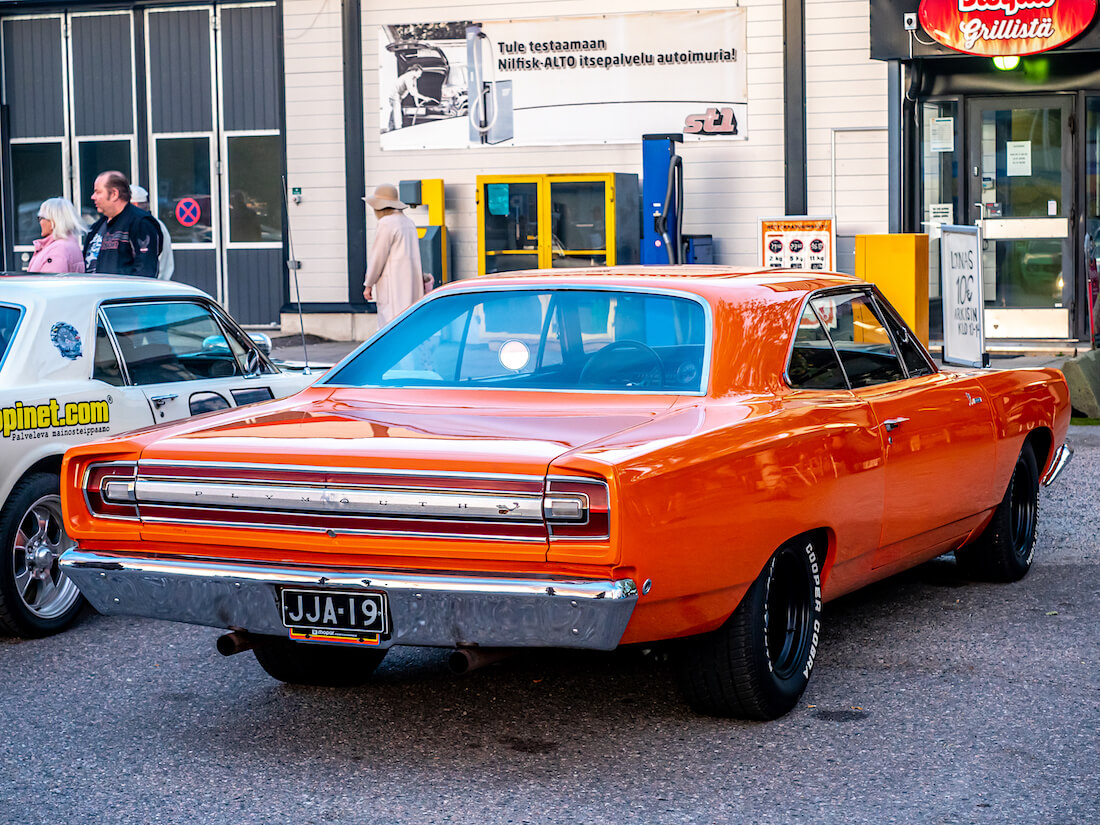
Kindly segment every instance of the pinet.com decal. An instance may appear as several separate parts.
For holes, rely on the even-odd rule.
[[[110,400],[99,400],[68,402],[59,402],[56,398],[41,404],[26,404],[18,401],[13,405],[0,409],[0,424],[4,438],[14,441],[60,436],[93,435],[110,431]]]

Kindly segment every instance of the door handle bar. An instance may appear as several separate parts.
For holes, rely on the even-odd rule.
[[[176,399],[179,395],[175,394],[165,394],[167,395],[153,396],[151,400],[155,408],[159,409],[171,401]]]
[[[891,418],[883,422],[883,426],[887,432],[897,429],[904,423],[909,421],[909,419],[905,417]]]

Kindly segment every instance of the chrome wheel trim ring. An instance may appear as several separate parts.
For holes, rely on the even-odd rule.
[[[75,584],[60,572],[57,561],[61,554],[76,545],[64,529],[60,497],[54,493],[39,498],[24,513],[17,524],[11,554],[12,573],[16,592],[25,609],[37,619],[47,621],[56,619],[69,611],[79,598],[79,592]]]

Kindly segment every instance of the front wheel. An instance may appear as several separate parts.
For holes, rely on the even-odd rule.
[[[991,521],[975,542],[955,551],[957,564],[966,575],[983,581],[1012,582],[1024,577],[1032,565],[1037,531],[1039,503],[1039,479],[1037,462],[1032,447],[1025,443],[1017,460],[1008,488]]]
[[[805,689],[816,657],[821,628],[821,570],[824,554],[809,540],[784,545],[773,555],[727,622],[715,631],[686,641],[680,652],[680,684],[686,699],[694,710],[710,715],[759,720],[776,719],[792,709]]]
[[[21,480],[13,489],[0,514],[0,631],[24,637],[40,637],[61,631],[75,619],[83,603],[78,589],[58,568],[58,557],[74,545],[63,526],[58,476],[51,473],[36,473]]]
[[[386,651],[382,650],[296,642],[280,637],[271,637],[254,648],[255,658],[264,670],[275,679],[290,684],[336,687],[346,687],[360,685],[366,681],[384,658]]]

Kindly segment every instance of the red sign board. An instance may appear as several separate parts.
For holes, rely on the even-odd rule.
[[[1095,17],[1098,0],[920,0],[919,17],[922,27],[938,42],[954,50],[971,54],[993,56],[1027,55],[1045,51],[1061,46],[1083,32]]]

